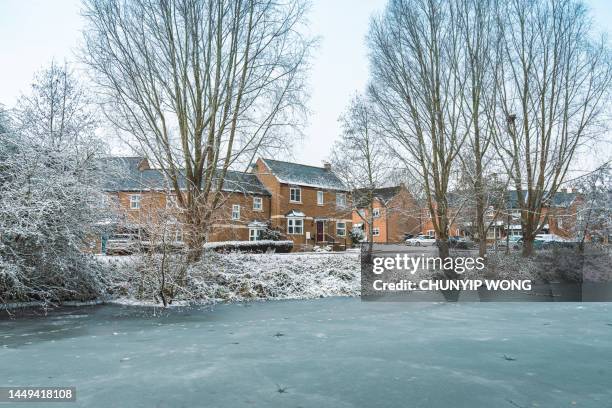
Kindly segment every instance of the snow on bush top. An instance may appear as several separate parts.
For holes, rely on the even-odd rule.
[[[276,241],[270,240],[260,240],[258,241],[228,241],[212,242],[204,244],[204,249],[215,249],[228,247],[241,248],[246,248],[256,246],[267,247],[284,246],[293,245],[293,241],[289,240]]]

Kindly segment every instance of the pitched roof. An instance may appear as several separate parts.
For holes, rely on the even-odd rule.
[[[139,166],[143,159],[142,157],[110,157],[99,161],[106,170],[107,179],[105,183],[105,191],[130,191],[153,190],[164,190],[168,189],[170,185],[163,172],[158,169],[148,169],[140,170]],[[263,185],[254,174],[228,170],[225,177],[222,189],[223,191],[263,195],[270,195]],[[178,182],[182,189],[186,184],[182,176]]]
[[[571,205],[574,200],[579,194],[575,192],[567,192],[561,191],[553,194],[551,201],[550,206],[555,207],[567,207]],[[518,195],[516,190],[508,191],[508,201],[507,208],[518,208]],[[527,190],[523,190],[523,194],[527,194]]]
[[[334,190],[347,191],[346,187],[338,177],[330,170],[324,168],[294,163],[262,158],[261,159],[276,178],[282,183]]]
[[[387,187],[375,189],[373,191],[373,196],[384,203],[388,202],[396,196],[401,190],[403,186],[395,186],[391,187]],[[357,207],[363,207],[367,206],[367,194],[370,189],[356,189],[353,195],[353,199]]]

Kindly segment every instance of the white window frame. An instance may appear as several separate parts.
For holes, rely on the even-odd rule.
[[[347,198],[345,193],[336,193],[336,206],[340,208],[345,208],[347,205]]]
[[[380,216],[380,208],[373,208],[373,217],[375,218],[379,218]]]
[[[240,205],[238,204],[233,204],[232,207],[232,212],[231,216],[232,220],[240,220]]]
[[[380,236],[380,229],[378,227],[374,227],[373,229],[372,227],[372,235],[376,237]]]
[[[435,230],[428,230],[427,232],[427,236],[434,237],[435,237]]]
[[[263,199],[260,197],[253,197],[253,210],[256,211],[263,211]]]
[[[336,222],[336,235],[340,237],[345,237],[346,235],[346,222]]]
[[[261,228],[249,228],[249,241],[258,241],[262,239],[263,231],[263,229]]]
[[[304,233],[304,219],[302,218],[287,218],[287,234],[292,235],[303,235]],[[298,231],[299,228],[299,233]]]
[[[501,232],[496,226],[492,226],[494,227],[489,228],[486,233],[486,239],[496,239],[501,238]]]
[[[132,210],[139,210],[141,207],[141,198],[142,200],[141,194],[130,194],[129,197],[130,203],[129,203],[131,211]]]
[[[319,190],[318,192],[317,190],[317,205],[322,206],[324,205],[324,192]]]
[[[301,203],[302,201],[301,188],[299,187],[290,187],[289,196],[289,201],[295,203]],[[297,199],[295,199],[293,198],[294,194],[295,191],[296,193]]]

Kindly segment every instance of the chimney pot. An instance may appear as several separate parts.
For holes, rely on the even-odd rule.
[[[327,162],[325,162],[323,163],[324,167],[323,165],[325,171],[331,171],[331,163]]]

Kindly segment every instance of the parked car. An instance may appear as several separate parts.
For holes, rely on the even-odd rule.
[[[436,239],[432,236],[420,235],[416,237],[408,239],[405,241],[407,245],[412,246],[435,246],[436,244]]]
[[[106,255],[126,255],[131,254],[137,251],[138,247],[138,237],[133,234],[113,234],[106,242]]]
[[[558,236],[554,234],[537,234],[534,239],[534,249],[547,249],[556,245],[561,246],[567,241],[562,237]]]
[[[472,248],[474,244],[472,240],[467,237],[457,236],[451,236],[448,241],[449,245],[451,248],[462,249],[468,249]]]
[[[523,239],[521,236],[512,236],[507,239],[505,238],[498,240],[495,244],[498,249],[505,249],[508,242],[510,248],[516,250],[520,249],[522,247],[522,243]]]
[[[406,233],[405,232],[403,238],[405,242],[407,240],[413,238],[416,236],[414,234]]]

